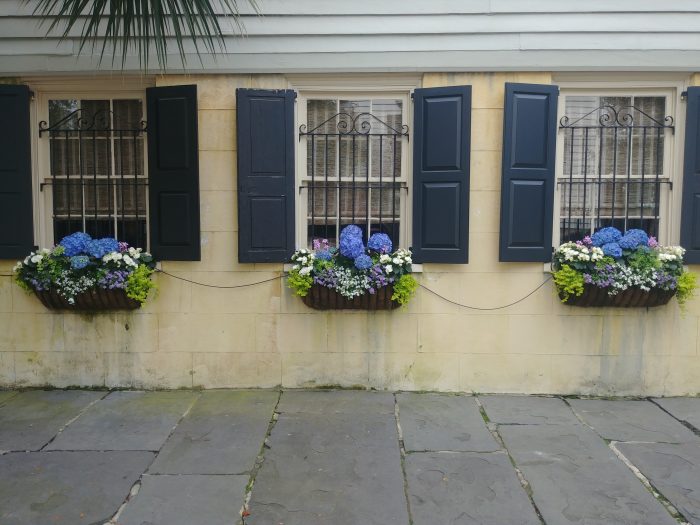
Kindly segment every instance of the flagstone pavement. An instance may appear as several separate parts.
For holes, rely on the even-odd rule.
[[[565,525],[648,525],[700,524],[700,398],[613,400],[526,396],[372,392],[348,390],[285,390],[135,391],[29,390],[0,392],[0,525],[468,525]]]

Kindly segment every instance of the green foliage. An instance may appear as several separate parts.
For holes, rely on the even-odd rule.
[[[697,275],[691,272],[685,271],[678,277],[677,284],[677,289],[676,296],[679,304],[682,305],[693,296],[697,285]]]
[[[201,59],[201,51],[214,54],[225,50],[225,36],[219,22],[218,10],[235,24],[239,33],[243,30],[240,20],[239,9],[240,0],[190,0],[186,1],[170,0],[97,0],[88,2],[84,0],[38,0],[34,12],[49,24],[47,35],[55,36],[56,32],[64,39],[77,32],[79,36],[79,54],[87,46],[91,52],[99,53],[100,58],[111,55],[113,64],[121,54],[121,65],[123,69],[127,56],[135,51],[144,70],[148,68],[151,52],[154,47],[159,66],[165,71],[168,55],[172,53],[168,43],[174,41],[183,64],[186,64],[186,43],[192,42],[197,56]],[[246,0],[255,12],[259,11],[255,0]]]
[[[571,295],[579,296],[583,293],[584,287],[584,281],[583,274],[574,269],[568,265],[562,265],[560,269],[553,274],[554,280],[561,295],[563,296],[561,301],[565,302]]]
[[[305,297],[308,293],[313,284],[313,277],[309,274],[305,275],[301,275],[298,270],[293,270],[288,273],[287,280],[288,287],[294,291],[297,296]]]
[[[403,274],[393,285],[393,294],[391,299],[396,301],[402,306],[408,303],[415,293],[418,287],[418,281],[410,274]]]
[[[647,248],[645,249],[638,249],[634,251],[631,251],[627,258],[627,264],[638,272],[641,273],[648,273],[656,269],[661,267],[661,263],[656,252],[655,252]]]
[[[127,285],[125,289],[127,296],[141,303],[145,302],[150,291],[156,288],[156,284],[151,280],[151,276],[154,270],[143,264],[141,264],[127,277]]]

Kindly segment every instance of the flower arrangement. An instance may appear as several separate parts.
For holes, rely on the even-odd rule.
[[[391,289],[390,300],[402,305],[406,304],[414,294],[418,283],[411,274],[412,259],[410,250],[400,249],[394,251],[391,239],[384,233],[374,233],[364,246],[362,229],[354,225],[348,225],[340,233],[338,247],[331,247],[327,239],[313,239],[312,250],[298,249],[291,258],[292,268],[288,275],[288,285],[299,296],[306,297],[314,286],[333,290],[348,301],[368,295],[372,296],[384,290]]]
[[[696,285],[696,276],[683,268],[683,257],[685,250],[679,246],[663,246],[641,229],[631,229],[624,233],[613,227],[605,227],[579,241],[563,243],[555,252],[553,258],[554,279],[562,301],[574,304],[576,297],[580,297],[588,290],[600,297],[602,293],[610,298],[634,292],[650,293],[654,291],[667,302],[674,294],[682,305],[692,295]],[[638,299],[643,296],[637,293],[637,303],[648,306]]]
[[[155,286],[151,278],[155,265],[152,255],[113,238],[92,239],[87,233],[77,232],[65,237],[52,249],[45,248],[31,253],[14,267],[14,275],[16,283],[27,291],[36,293],[40,298],[51,293],[58,294],[58,302],[65,302],[70,306],[76,306],[76,299],[85,294],[99,290],[121,291],[133,302],[139,305],[145,301],[149,293]]]

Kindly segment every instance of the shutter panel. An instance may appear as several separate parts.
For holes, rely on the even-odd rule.
[[[689,87],[687,91],[686,124],[684,158],[684,167],[681,224],[681,244],[686,250],[684,261],[691,264],[700,264],[700,87]]]
[[[468,263],[469,191],[471,107],[471,86],[452,86],[448,87],[416,89],[414,95],[414,123],[413,226],[413,258],[416,262]]]
[[[237,89],[238,207],[239,227],[238,262],[285,262],[290,258],[294,250],[295,237],[294,232],[295,217],[294,196],[295,179],[294,168],[294,107],[295,93],[291,90],[273,90]]]
[[[506,83],[505,90],[500,228],[500,262],[546,262],[552,259],[552,246],[557,106],[558,87],[553,85],[518,84]]]
[[[34,247],[33,210],[31,167],[30,124],[30,91],[26,85],[0,85],[0,114],[3,120],[0,129],[0,259],[15,259],[25,257]]]
[[[200,261],[200,211],[199,188],[197,90],[195,85],[147,88],[148,146],[150,237],[151,250],[155,257],[161,260]]]

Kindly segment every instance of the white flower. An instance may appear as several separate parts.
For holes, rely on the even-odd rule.
[[[43,256],[39,254],[38,254],[31,257],[31,262],[36,263],[40,263],[43,258]]]
[[[139,265],[128,255],[124,255],[123,257],[123,261],[128,265],[131,266],[136,267]]]
[[[385,268],[384,267],[386,273],[392,273],[393,269],[392,265],[386,265]]]
[[[401,263],[401,259],[398,257],[394,257],[392,260],[393,263],[397,265],[400,265]]]
[[[412,259],[409,255],[407,258],[406,256],[405,262],[408,264],[412,264]]]
[[[392,260],[390,256],[386,254],[382,254],[381,256],[380,254],[380,260],[379,258],[380,263],[386,263]]]
[[[292,267],[292,270],[298,270],[300,269],[300,265],[296,264],[295,263]]]
[[[47,255],[51,253],[51,250],[46,248],[42,248],[40,251],[41,254],[43,255]]]
[[[30,257],[28,256],[24,258],[23,264],[29,264],[30,260]]]
[[[13,268],[13,272],[17,272],[18,271],[23,267],[23,263],[20,261],[19,260]]]
[[[312,269],[312,267],[310,266],[304,266],[299,272],[300,275],[307,275],[311,273]]]

